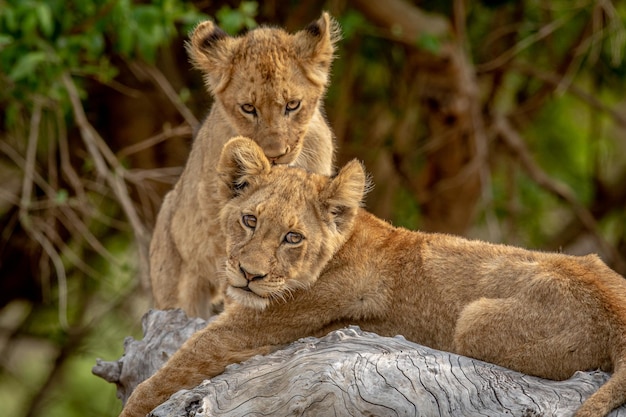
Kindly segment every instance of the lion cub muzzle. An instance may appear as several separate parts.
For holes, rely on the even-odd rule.
[[[264,310],[268,305],[272,287],[268,282],[268,274],[253,272],[251,268],[247,268],[239,262],[229,268],[228,279],[228,284],[226,288],[226,293],[240,304],[258,310]]]
[[[276,165],[283,164],[287,165],[293,162],[295,156],[291,154],[291,149],[288,145],[281,151],[276,152],[272,150],[268,151],[265,151],[265,154],[271,164],[272,165]]]
[[[238,290],[242,290],[255,296],[262,297],[262,295],[258,293],[259,288],[257,288],[257,284],[261,283],[267,276],[267,274],[251,272],[247,268],[240,264],[238,266],[239,271],[239,275],[236,274],[230,278],[230,286]]]
[[[263,279],[268,275],[266,274],[261,274],[251,273],[247,271],[244,267],[240,265],[239,268],[240,271],[248,283],[255,281],[258,281]]]
[[[288,165],[294,162],[298,157],[301,150],[301,146],[302,138],[298,138],[298,137],[290,139],[283,137],[278,134],[270,134],[271,140],[267,140],[259,139],[258,142],[262,149],[265,156],[272,165],[279,165],[281,164]]]

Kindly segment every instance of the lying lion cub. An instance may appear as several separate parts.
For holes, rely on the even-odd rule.
[[[280,346],[306,336],[319,336],[350,324],[387,336],[401,334],[413,341],[438,349],[466,355],[541,377],[560,380],[570,377],[575,371],[600,368],[614,373],[610,380],[583,404],[575,416],[602,416],[626,401],[626,281],[593,255],[582,257],[536,252],[445,235],[422,233],[396,228],[359,207],[368,183],[362,165],[355,161],[348,163],[334,179],[285,166],[271,167],[261,148],[249,139],[239,137],[227,142],[218,165],[221,204],[220,221],[226,238],[228,290],[225,311],[201,331],[192,336],[160,371],[137,387],[121,416],[142,416],[179,389],[193,386],[224,371],[226,365],[275,350]]]

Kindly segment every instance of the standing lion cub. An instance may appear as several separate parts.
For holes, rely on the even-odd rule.
[[[384,336],[404,335],[407,339],[435,348],[484,360],[539,377],[561,380],[569,377],[577,370],[601,369],[614,372],[609,381],[581,405],[576,417],[603,416],[626,401],[626,281],[595,256],[576,257],[552,253],[543,253],[440,234],[429,234],[396,228],[360,208],[367,180],[362,165],[353,160],[332,178],[281,165],[273,167],[261,148],[248,138],[235,138],[226,144],[218,166],[220,221],[226,240],[228,286],[224,312],[188,340],[156,374],[136,387],[121,415],[125,417],[141,417],[181,388],[191,387],[224,371],[226,366],[272,350],[305,336],[320,336],[351,323]]]
[[[277,28],[259,28],[239,37],[230,37],[210,21],[201,22],[193,32],[187,47],[194,66],[203,72],[206,84],[215,100],[210,112],[197,134],[186,166],[174,189],[166,195],[157,219],[150,249],[150,275],[155,306],[160,309],[183,308],[188,315],[207,317],[213,314],[213,304],[220,302],[224,260],[224,238],[219,227],[217,201],[216,166],[223,146],[228,138],[238,135],[248,136],[261,146],[266,157],[274,164],[294,165],[329,176],[333,169],[334,146],[331,132],[322,113],[322,99],[328,82],[330,67],[339,33],[338,25],[324,12],[321,17],[296,34],[289,34]]]

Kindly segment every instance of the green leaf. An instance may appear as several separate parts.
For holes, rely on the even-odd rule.
[[[37,17],[36,15],[32,13],[27,13],[23,18],[20,28],[23,34],[30,35],[34,34],[37,26]]]
[[[102,33],[98,31],[94,31],[85,34],[84,41],[85,47],[89,57],[93,57],[93,61],[97,59],[104,53],[105,41]]]
[[[116,47],[119,52],[124,55],[130,55],[132,51],[135,37],[131,28],[129,25],[125,25],[120,27],[117,33],[117,40]]]
[[[35,10],[39,21],[39,26],[43,34],[48,37],[52,36],[54,29],[54,23],[51,8],[45,3],[38,3]]]
[[[38,51],[34,52],[31,52],[24,55],[19,59],[9,74],[9,78],[10,78],[16,81],[23,79],[31,75],[33,75],[36,69],[42,62],[46,61],[46,53],[42,51]]]
[[[353,37],[357,33],[365,28],[367,28],[368,24],[367,20],[363,16],[363,15],[355,11],[347,11],[345,15],[340,18],[340,22],[344,38],[349,39]]]
[[[184,87],[182,88],[181,88],[178,94],[179,98],[183,103],[187,103],[189,101],[191,97],[191,93],[189,89],[185,87]]]
[[[0,34],[0,48],[1,48],[12,43],[14,40],[15,39],[11,36],[10,35]]]
[[[220,27],[230,34],[233,35],[245,28],[250,29],[257,26],[254,16],[257,14],[258,4],[257,2],[242,2],[236,11],[232,9],[228,6],[224,6],[219,9],[216,15]]]
[[[244,1],[239,5],[239,10],[245,15],[249,17],[253,17],[256,16],[258,9],[258,3],[255,1]]]
[[[441,51],[441,43],[438,37],[425,33],[421,33],[416,42],[416,46],[421,49],[437,54]]]
[[[6,29],[10,32],[15,32],[19,29],[19,25],[16,14],[15,9],[10,7],[5,8],[7,9],[2,10],[2,14],[4,15],[4,21],[6,25]]]
[[[228,6],[222,6],[215,15],[219,23],[219,26],[228,33],[232,35],[236,34],[240,30],[241,26],[241,20],[239,14]]]
[[[55,199],[55,203],[59,205],[66,204],[69,198],[69,194],[67,190],[65,189],[59,189],[56,194]]]
[[[252,29],[256,27],[257,25],[256,21],[252,18],[250,17],[246,17],[244,23],[245,27],[248,29]]]
[[[208,19],[208,16],[204,14],[196,12],[195,10],[187,10],[182,14],[178,16],[178,21],[186,25],[195,25],[200,21]]]

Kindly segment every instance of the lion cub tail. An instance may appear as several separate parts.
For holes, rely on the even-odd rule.
[[[626,403],[626,346],[622,346],[621,355],[617,355],[614,359],[614,368],[613,373],[609,380],[587,399],[577,411],[574,417],[591,417],[606,416],[614,409]]]

